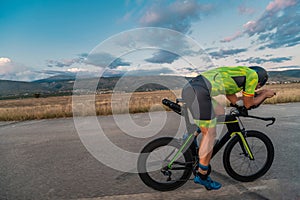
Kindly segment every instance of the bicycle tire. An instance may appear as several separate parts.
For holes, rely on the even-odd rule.
[[[163,148],[169,146],[174,147],[178,150],[181,146],[178,140],[173,138],[167,137],[162,137],[164,138],[159,138],[151,142],[144,147],[138,159],[138,170],[140,179],[148,186],[156,190],[161,191],[169,191],[177,189],[188,181],[192,173],[192,154],[190,150],[188,148],[184,153],[183,151],[183,156],[180,158],[183,158],[186,165],[186,169],[182,170],[182,175],[179,179],[168,182],[160,182],[156,180],[151,176],[151,171],[150,173],[147,169],[147,160],[151,152],[153,152],[160,148]],[[163,178],[163,174],[161,174],[162,176]]]
[[[239,142],[240,138],[237,136],[230,140],[226,147],[224,151],[223,158],[223,164],[225,169],[229,176],[236,180],[243,182],[248,182],[253,181],[263,176],[270,168],[273,162],[274,158],[274,147],[271,140],[263,133],[258,131],[250,130],[252,131],[247,131],[245,139],[247,140],[249,146],[254,157],[254,160],[250,160],[250,158],[243,155]],[[255,172],[251,174],[243,174],[237,170],[234,166],[233,155],[233,148],[239,149],[240,153],[237,156],[243,157],[244,161],[240,164],[240,168],[248,161],[248,169],[252,170],[249,166],[252,165],[259,159],[257,147],[253,141],[255,140],[261,144],[260,149],[265,151],[265,160],[260,168]],[[255,165],[257,166],[258,161]]]

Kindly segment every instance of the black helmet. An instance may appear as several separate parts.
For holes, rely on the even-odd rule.
[[[256,71],[256,72],[258,75],[258,83],[261,85],[259,86],[264,86],[266,83],[268,79],[268,75],[267,71],[263,68],[259,66],[250,66],[249,68],[255,71]]]

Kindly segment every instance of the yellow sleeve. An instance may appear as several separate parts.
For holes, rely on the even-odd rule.
[[[258,83],[258,76],[256,72],[252,70],[248,70],[246,75],[246,79],[245,88],[243,92],[243,96],[251,97],[254,96],[255,90]]]

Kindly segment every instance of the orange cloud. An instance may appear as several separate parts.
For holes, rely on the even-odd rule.
[[[270,2],[267,7],[266,10],[269,11],[277,11],[285,8],[288,7],[296,5],[297,1],[295,0],[276,0],[271,2]]]

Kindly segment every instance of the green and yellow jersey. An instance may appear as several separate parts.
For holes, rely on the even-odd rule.
[[[243,66],[239,66],[235,67],[221,67],[203,72],[204,73],[200,74],[210,81],[212,87],[211,90],[211,96],[216,96],[220,94],[235,94],[241,91],[243,91],[243,95],[249,97],[254,96],[255,90],[258,83],[258,77],[257,73],[253,70],[247,67]]]

